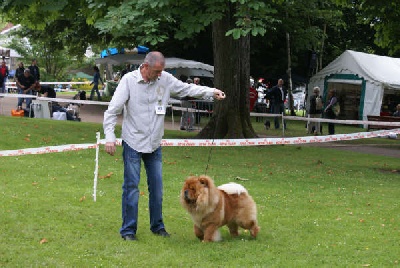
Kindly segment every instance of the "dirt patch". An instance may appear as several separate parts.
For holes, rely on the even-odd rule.
[[[396,170],[382,169],[377,169],[378,171],[382,173],[389,174],[389,173],[392,174],[399,174],[400,176],[400,170]]]

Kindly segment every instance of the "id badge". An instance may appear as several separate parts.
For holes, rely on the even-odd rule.
[[[157,105],[155,108],[156,114],[160,115],[164,115],[166,114],[166,110],[164,106],[162,105]]]

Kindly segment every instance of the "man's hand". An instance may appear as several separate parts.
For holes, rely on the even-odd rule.
[[[116,148],[116,143],[114,142],[106,142],[105,147],[105,151],[112,156],[115,154]]]
[[[215,89],[214,92],[214,99],[221,100],[225,99],[226,96],[224,92],[218,89]]]

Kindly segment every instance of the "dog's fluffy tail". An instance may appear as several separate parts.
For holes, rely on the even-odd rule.
[[[237,195],[244,194],[248,194],[247,190],[241,185],[233,182],[229,182],[231,183],[224,184],[217,187],[219,189],[227,193],[228,194],[239,194]]]

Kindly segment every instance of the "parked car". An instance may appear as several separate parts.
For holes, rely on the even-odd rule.
[[[304,108],[305,102],[305,87],[296,87],[292,92],[293,97],[293,101],[294,109],[299,110]],[[285,108],[287,109],[291,108],[289,106],[289,96],[287,96],[285,103]]]

